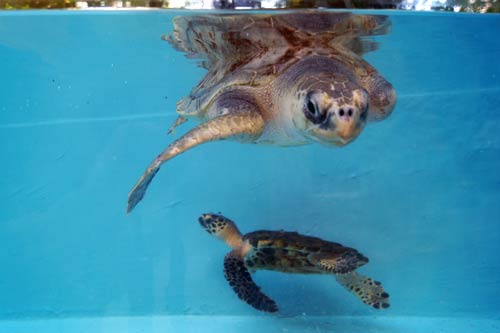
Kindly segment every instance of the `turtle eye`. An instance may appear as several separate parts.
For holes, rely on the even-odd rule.
[[[306,96],[304,106],[304,113],[306,118],[310,121],[315,124],[319,124],[320,123],[325,119],[325,115],[322,115],[321,111],[317,104],[314,100],[313,95],[314,97],[315,92],[311,92]]]
[[[305,99],[304,108],[304,113],[307,119],[315,123],[317,118],[318,118],[319,112],[317,107],[312,98],[311,94],[308,94]]]
[[[313,102],[309,99],[307,103],[307,109],[308,113],[309,113],[314,116],[315,116],[317,112],[316,107]]]

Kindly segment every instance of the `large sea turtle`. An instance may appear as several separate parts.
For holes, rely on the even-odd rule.
[[[143,197],[148,186],[162,163],[200,144],[214,140],[229,139],[253,143],[285,146],[300,145],[316,142],[337,146],[343,146],[355,139],[363,129],[366,122],[385,119],[392,111],[396,100],[395,90],[372,66],[362,59],[362,55],[376,48],[377,44],[362,37],[388,33],[390,23],[386,16],[356,15],[346,12],[307,11],[284,14],[220,15],[182,16],[174,18],[174,35],[165,37],[175,48],[186,53],[188,57],[203,59],[200,65],[209,71],[188,96],[178,102],[177,111],[180,115],[173,127],[182,123],[188,118],[195,118],[203,122],[171,144],[155,158],[129,194],[127,212],[131,211]]]
[[[239,298],[258,310],[273,312],[278,310],[276,303],[261,291],[251,278],[249,271],[264,270],[274,270],[288,273],[319,274],[333,274],[339,283],[357,296],[366,304],[378,309],[384,309],[389,307],[389,294],[385,292],[380,282],[355,272],[357,268],[367,263],[368,259],[356,250],[339,244],[323,240],[319,238],[302,235],[294,232],[260,230],[242,235],[233,221],[221,215],[215,214],[203,214],[199,219],[200,224],[209,233],[226,242],[233,250],[224,258],[224,271],[225,277]]]

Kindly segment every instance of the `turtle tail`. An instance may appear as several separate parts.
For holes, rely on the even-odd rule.
[[[384,289],[380,282],[368,277],[353,271],[349,273],[336,275],[337,281],[349,291],[353,293],[364,303],[377,309],[385,309],[389,307],[389,294]]]

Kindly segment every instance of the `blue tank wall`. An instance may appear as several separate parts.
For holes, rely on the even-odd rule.
[[[381,49],[366,56],[394,85],[400,95],[397,108],[388,121],[368,126],[357,141],[341,150],[315,145],[287,149],[220,142],[200,147],[168,163],[157,176],[143,202],[127,217],[125,213],[126,195],[152,158],[173,139],[164,133],[174,119],[175,103],[203,76],[203,70],[158,38],[171,29],[172,12],[84,13],[80,12],[22,13],[0,13],[0,175],[0,266],[0,318],[35,316],[172,314],[258,314],[237,299],[224,280],[221,263],[228,248],[204,232],[196,221],[200,213],[219,210],[236,221],[243,232],[266,228],[293,230],[354,246],[371,259],[362,272],[382,281],[391,295],[391,310],[381,313],[364,306],[327,276],[301,276],[259,271],[253,278],[277,301],[285,315],[369,315],[496,316],[500,311],[500,216],[499,65],[500,39],[493,38],[500,27],[499,16],[394,14],[392,35],[381,37]]]

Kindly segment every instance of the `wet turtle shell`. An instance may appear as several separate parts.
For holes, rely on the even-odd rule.
[[[356,15],[345,12],[340,13],[315,11],[303,11],[284,14],[256,14],[250,15],[232,14],[189,16],[181,16],[174,19],[174,35],[164,37],[177,49],[186,53],[188,57],[202,59],[200,65],[209,71],[201,82],[191,91],[190,95],[179,101],[177,111],[182,115],[197,115],[205,110],[208,103],[224,89],[233,86],[246,86],[259,87],[269,85],[289,67],[305,57],[313,55],[327,56],[338,60],[358,75],[369,75],[376,72],[372,67],[361,59],[361,55],[376,48],[376,43],[362,38],[364,36],[387,34],[390,24],[386,16]]]
[[[322,273],[334,271],[338,274],[345,274],[367,263],[369,259],[364,256],[354,249],[346,247],[338,243],[326,241],[319,238],[299,234],[296,232],[274,231],[267,231],[263,230],[249,233],[243,236],[243,240],[248,242],[252,247],[245,256],[245,264],[252,269],[260,269],[275,270],[292,273]],[[336,258],[334,266],[317,265],[311,258]]]

